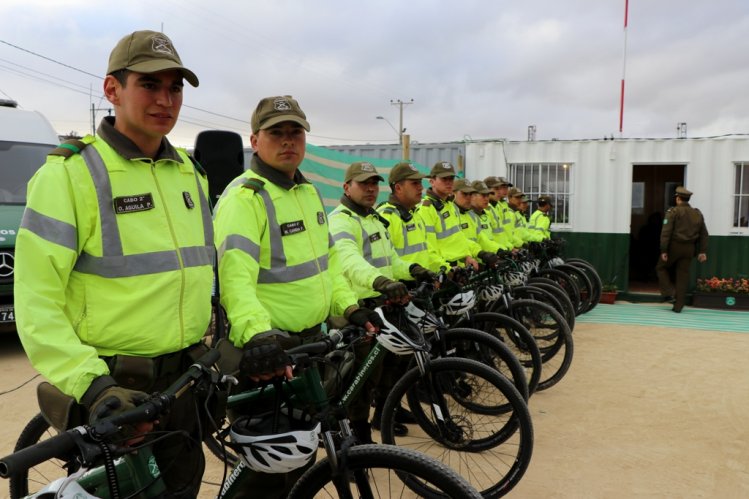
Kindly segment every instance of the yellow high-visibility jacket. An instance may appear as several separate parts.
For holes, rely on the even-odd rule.
[[[441,267],[449,269],[449,263],[440,257],[436,251],[428,246],[426,230],[422,219],[415,215],[415,211],[404,209],[392,195],[389,200],[378,207],[377,211],[389,224],[387,228],[390,235],[390,239],[398,255],[405,261],[412,263],[417,263],[426,268],[438,273]]]
[[[341,275],[340,267],[330,253],[332,243],[328,230],[328,222],[318,190],[297,170],[293,180],[263,162],[254,154],[250,168],[228,185],[217,204],[215,216],[215,239],[219,257],[219,276],[221,302],[226,309],[231,326],[230,340],[240,348],[256,334],[274,328],[294,333],[318,325],[332,315],[343,315],[346,308],[356,304],[356,299]]]
[[[435,249],[443,260],[462,264],[467,256],[477,257],[481,249],[479,244],[466,238],[460,228],[458,208],[451,200],[442,200],[437,196],[430,189],[422,202],[417,209],[417,214],[424,223],[427,235],[427,244]]]
[[[27,204],[16,243],[15,305],[19,335],[33,366],[61,391],[79,400],[95,378],[110,373],[101,356],[123,355],[150,357],[176,352],[200,341],[210,323],[214,252],[207,180],[198,172],[185,151],[173,148],[165,138],[158,159],[145,158],[131,141],[114,129],[112,118],[105,118],[95,137],[88,136],[75,146],[67,143],[54,151],[29,182]]]
[[[330,232],[334,243],[333,252],[340,260],[343,271],[358,299],[362,299],[380,295],[373,288],[374,280],[381,276],[396,280],[403,279],[408,280],[412,279],[409,270],[410,264],[399,257],[390,240],[390,234],[375,210],[366,210],[352,202],[350,198],[343,196],[340,203],[330,214]]]

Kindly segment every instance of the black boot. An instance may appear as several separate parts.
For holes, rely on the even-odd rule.
[[[372,440],[371,433],[371,428],[370,424],[366,421],[351,421],[350,425],[355,438],[358,444],[372,444],[377,443]]]
[[[396,422],[404,424],[416,424],[417,421],[413,414],[408,410],[401,406],[396,410],[395,419]]]

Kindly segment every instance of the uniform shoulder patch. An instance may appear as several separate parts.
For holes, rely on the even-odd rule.
[[[247,178],[242,185],[243,189],[244,188],[250,189],[256,192],[258,192],[264,189],[264,183],[262,180],[255,178]]]
[[[76,154],[79,154],[81,150],[85,148],[88,144],[78,139],[70,139],[60,144],[60,145],[56,148],[49,152],[48,155],[55,156],[61,156],[66,159]]]

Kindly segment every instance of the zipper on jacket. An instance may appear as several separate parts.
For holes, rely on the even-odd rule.
[[[183,312],[184,308],[184,299],[186,280],[184,263],[179,248],[179,243],[176,236],[168,208],[168,205],[165,199],[159,183],[158,178],[155,172],[156,163],[151,161],[151,172],[158,192],[164,206],[164,212],[167,220],[175,251],[179,262],[181,278],[179,309],[180,334],[179,349],[183,348],[185,333]]]

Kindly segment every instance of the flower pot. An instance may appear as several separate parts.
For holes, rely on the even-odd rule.
[[[609,304],[613,304],[615,302],[618,291],[602,291],[599,303]]]
[[[692,306],[700,308],[739,310],[749,310],[749,294],[739,293],[713,292],[706,293],[702,292],[695,292],[692,297]]]

